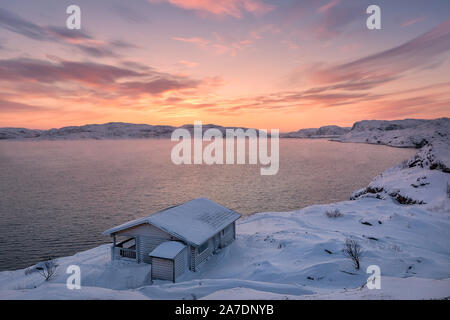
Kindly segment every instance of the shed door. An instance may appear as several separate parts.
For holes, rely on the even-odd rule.
[[[173,262],[172,260],[164,259],[153,257],[152,260],[152,266],[151,271],[152,275],[152,279],[156,279],[167,280],[173,281]]]

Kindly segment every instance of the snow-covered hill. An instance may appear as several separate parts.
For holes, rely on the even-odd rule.
[[[0,272],[0,299],[225,299],[229,298],[238,299],[441,299],[450,297],[450,172],[450,143],[446,137],[448,118],[432,121],[420,121],[419,126],[390,130],[362,130],[377,133],[384,143],[392,144],[388,138],[393,131],[397,131],[396,143],[418,146],[412,142],[425,139],[429,142],[413,157],[379,175],[365,188],[354,193],[352,200],[324,205],[316,205],[292,212],[269,212],[256,214],[237,220],[237,240],[216,254],[197,272],[188,272],[177,284],[161,281],[149,282],[149,265],[120,261],[110,262],[110,245],[105,245],[68,257],[59,258],[57,276],[47,282],[36,272],[21,270]],[[364,251],[361,261],[361,269],[357,270],[342,252],[347,239],[356,240]],[[66,267],[74,264],[81,268],[81,290],[66,289]],[[371,264],[381,268],[381,289],[369,290],[365,284],[369,275],[365,270]],[[434,128],[437,132],[431,132],[429,127]]]
[[[171,126],[156,126],[144,124],[135,124],[114,122],[116,123],[94,124],[79,126],[72,126],[55,129],[43,130],[34,130],[19,128],[0,128],[0,139],[108,139],[131,138],[146,138],[169,137],[175,128]]]
[[[437,207],[441,208],[450,214],[449,199],[450,195],[447,190],[450,186],[450,140],[435,140],[422,148],[415,156],[385,171],[378,176],[366,187],[353,193],[350,199],[359,199],[365,197],[374,197],[380,199],[392,198],[402,204],[421,204],[432,210]]]
[[[380,144],[398,147],[412,147],[419,148],[430,142],[437,140],[446,140],[450,139],[450,118],[440,118],[432,120],[411,119],[387,121],[383,120],[367,120],[356,122],[353,126],[350,132],[337,138],[333,139],[334,141],[349,142],[358,142],[374,144]]]
[[[313,128],[301,129],[297,131],[293,132],[286,133],[281,135],[281,137],[286,138],[327,138],[338,137],[347,133],[351,130],[347,127],[341,127],[334,125],[330,125],[328,126],[323,126],[319,128]]]
[[[63,127],[58,129],[40,130],[33,130],[22,128],[0,128],[0,139],[17,139],[26,140],[34,139],[61,140],[84,139],[133,139],[156,138],[170,138],[172,133],[177,127],[165,125],[159,125],[137,124],[116,122],[101,124],[92,124],[80,126],[75,126]],[[228,128],[235,129],[234,127],[224,127],[211,124],[206,124],[202,126],[203,130],[211,128],[216,128],[223,132]],[[183,128],[188,129],[192,134],[193,130],[193,125],[184,125],[178,128]]]
[[[450,118],[445,118],[431,120],[411,119],[390,121],[380,120],[367,120],[356,122],[351,128],[332,125],[315,128],[301,129],[297,131],[279,134],[283,138],[331,138],[335,141],[346,142],[358,142],[376,144],[384,144],[397,147],[420,147],[437,138],[448,138],[450,134]],[[188,124],[178,127],[163,125],[136,124],[116,122],[101,124],[91,124],[80,126],[72,126],[46,130],[35,130],[23,128],[0,128],[0,139],[47,139],[51,140],[62,139],[130,139],[153,138],[170,138],[172,132],[177,128],[185,128],[193,133],[193,125]],[[205,124],[202,129],[216,128],[223,132],[227,129],[235,129],[240,127],[225,127],[212,124]]]

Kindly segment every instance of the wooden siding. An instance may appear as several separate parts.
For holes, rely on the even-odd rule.
[[[174,258],[175,276],[175,280],[184,273],[186,265],[186,262],[185,262],[187,254],[187,249],[185,248]]]
[[[173,262],[172,260],[159,258],[154,257],[152,260],[152,266],[151,271],[152,275],[152,279],[168,280],[173,281]]]
[[[199,255],[198,248],[195,248],[195,260],[194,258],[195,264],[194,271],[196,270],[198,266],[202,263],[213,253],[214,249],[214,243],[213,238],[212,238],[207,241],[208,242],[208,246],[206,250],[200,254]]]

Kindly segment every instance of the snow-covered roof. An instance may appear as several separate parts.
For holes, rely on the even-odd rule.
[[[186,247],[183,243],[176,241],[168,241],[162,243],[156,247],[153,251],[149,253],[149,256],[154,257],[169,259],[173,259]]]
[[[141,224],[148,223],[186,242],[195,246],[200,245],[240,217],[240,214],[206,198],[198,198],[179,205],[167,208],[149,216],[131,221],[107,230],[102,233],[106,236]]]

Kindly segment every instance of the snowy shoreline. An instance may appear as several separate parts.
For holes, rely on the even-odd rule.
[[[450,201],[448,187],[450,183],[450,151],[448,119],[438,119],[438,128],[414,130],[407,128],[400,137],[397,130],[376,130],[375,141],[380,144],[416,145],[425,139],[426,143],[413,157],[381,173],[366,187],[353,193],[351,200],[323,205],[315,205],[291,212],[267,212],[254,214],[238,220],[236,241],[216,254],[197,273],[189,272],[176,284],[160,281],[149,284],[149,265],[120,261],[111,262],[109,244],[57,259],[59,266],[56,276],[47,282],[36,272],[28,273],[26,269],[0,272],[0,299],[374,299],[442,299],[450,297]],[[342,252],[346,239],[357,240],[364,250],[360,270],[356,270]],[[66,289],[66,267],[74,264],[80,266],[82,287],[79,291]],[[370,290],[365,286],[368,276],[365,269],[370,265],[378,265],[381,269],[381,289]],[[341,137],[339,142],[357,142],[369,132],[373,138],[373,130],[366,130],[365,134],[351,132]],[[332,216],[326,212],[339,212]]]

